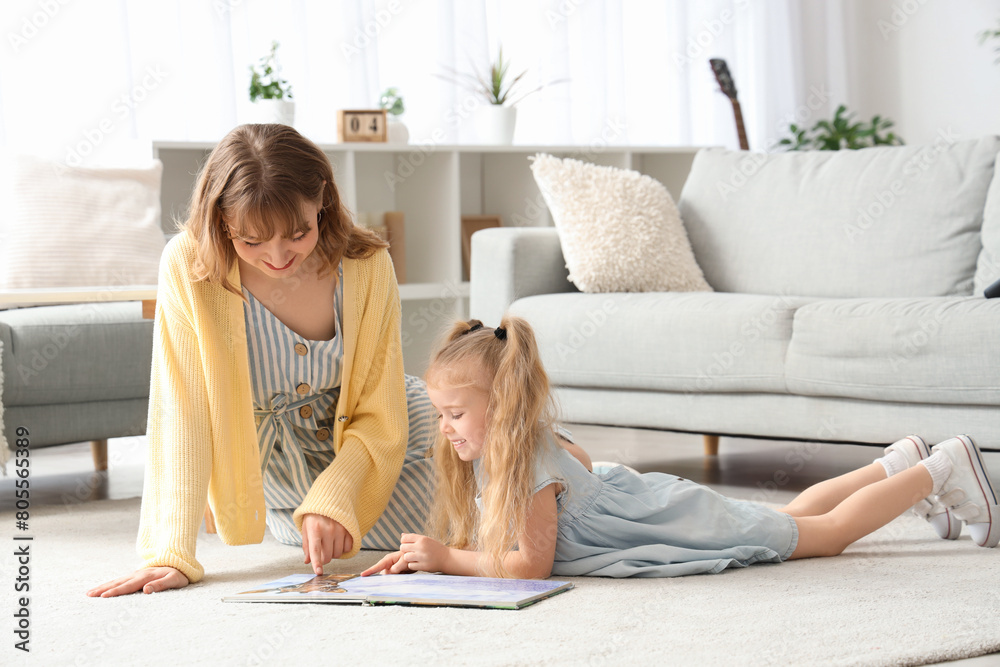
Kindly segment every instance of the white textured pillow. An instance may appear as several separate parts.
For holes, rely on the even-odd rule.
[[[15,156],[4,159],[0,168],[0,289],[92,287],[109,287],[156,284],[159,259],[166,242],[160,226],[160,189],[162,165],[158,159],[143,168],[72,167],[31,157]]]
[[[702,291],[712,291],[695,259],[686,233],[674,202],[666,188],[657,180],[634,171],[596,165],[578,160],[539,154],[533,157],[531,167],[534,177],[553,216],[569,271],[569,279],[583,292]]]

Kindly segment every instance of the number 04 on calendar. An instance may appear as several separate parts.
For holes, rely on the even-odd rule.
[[[386,142],[386,112],[383,108],[376,110],[338,110],[337,122],[338,140],[342,142]]]

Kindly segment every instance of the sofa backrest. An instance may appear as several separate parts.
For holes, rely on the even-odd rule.
[[[981,248],[980,233],[985,203],[1000,145],[1000,136],[960,142],[942,134],[934,144],[835,151],[796,152],[765,154],[705,148],[696,155],[678,205],[697,260],[708,281],[717,291],[831,297],[902,297],[970,295]]]

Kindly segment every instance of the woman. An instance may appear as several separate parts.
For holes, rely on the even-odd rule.
[[[316,145],[284,125],[243,125],[228,134],[211,153],[197,183],[189,217],[181,233],[167,245],[160,267],[147,435],[149,448],[137,547],[145,567],[87,592],[102,597],[177,588],[201,579],[205,571],[195,558],[196,539],[207,496],[221,538],[228,544],[260,543],[266,525],[283,544],[302,545],[305,559],[318,575],[330,559],[352,557],[360,547],[392,549],[400,533],[419,529],[428,510],[432,473],[425,455],[433,439],[434,415],[421,380],[403,375],[398,288],[385,243],[369,231],[354,226],[339,197],[328,158]]]

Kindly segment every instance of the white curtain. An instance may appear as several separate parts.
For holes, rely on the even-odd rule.
[[[708,64],[709,57],[726,58],[738,89],[752,149],[767,149],[777,141],[790,120],[810,125],[846,99],[842,0],[817,3],[806,0],[278,0],[6,0],[0,12],[0,141],[5,148],[86,163],[113,161],[123,152],[148,156],[150,140],[215,141],[247,117],[249,68],[277,40],[283,76],[293,85],[297,129],[318,142],[335,142],[337,108],[375,108],[380,92],[391,85],[402,91],[412,143],[475,143],[470,117],[478,99],[448,78],[449,71],[483,71],[502,45],[514,72],[526,71],[524,89],[545,86],[519,104],[516,144],[738,145],[730,103],[718,90]]]

